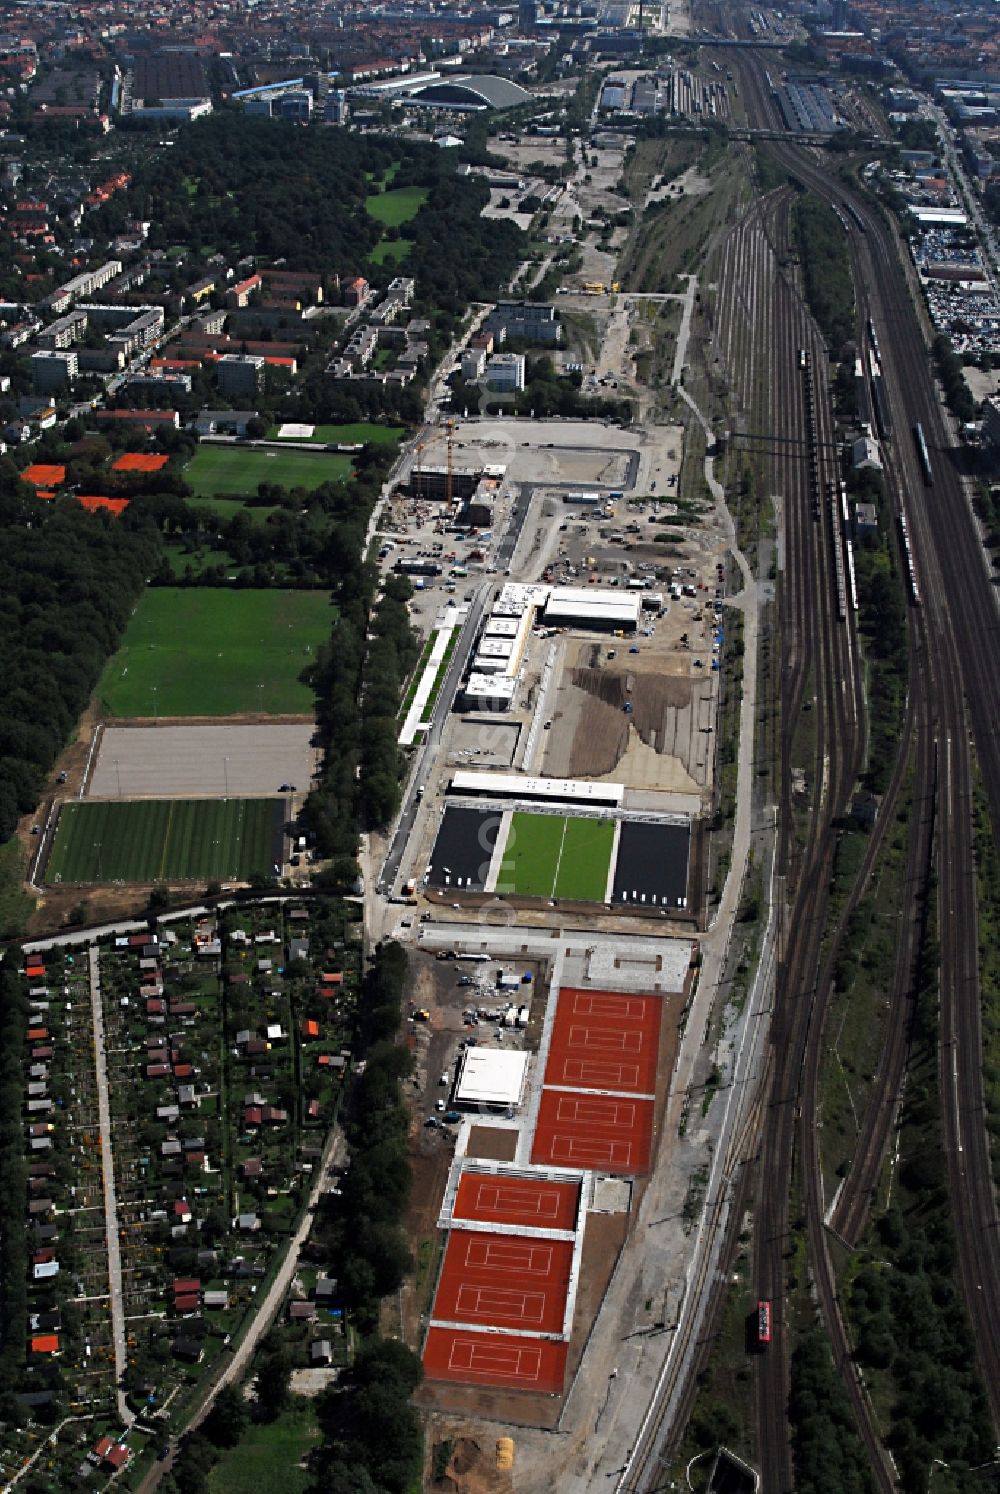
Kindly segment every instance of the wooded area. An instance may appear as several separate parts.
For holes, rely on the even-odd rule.
[[[0,699],[0,842],[9,839],[21,815],[35,810],[45,779],[70,736],[109,655],[115,650],[146,577],[158,567],[161,540],[150,522],[128,530],[107,518],[87,513],[72,500],[40,505],[10,471],[0,476],[0,628],[4,641],[4,690]]]

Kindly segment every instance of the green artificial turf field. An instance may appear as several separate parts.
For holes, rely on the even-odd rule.
[[[311,713],[315,701],[311,689],[298,678],[315,657],[318,646],[329,638],[336,615],[325,592],[309,591],[158,587],[147,590],[137,606],[118,652],[108,662],[97,688],[97,698],[108,713],[117,717],[227,716],[245,713],[280,715]]]
[[[517,812],[513,816],[497,884],[497,892],[526,896],[604,902],[614,837],[614,821]]]
[[[91,883],[121,881],[129,883],[218,879],[245,880],[256,874],[273,877],[275,860],[280,860],[280,833],[288,808],[284,799],[80,801],[65,804],[61,810],[44,876],[48,883]]]
[[[277,484],[288,489],[301,488],[311,491],[324,483],[346,479],[352,470],[349,455],[288,450],[275,452],[251,447],[201,444],[183,473],[197,498],[211,498],[219,495],[235,497],[254,496],[262,482]]]
[[[416,186],[407,186],[369,195],[366,199],[366,207],[368,214],[387,227],[397,227],[413,219],[427,200],[428,188]]]

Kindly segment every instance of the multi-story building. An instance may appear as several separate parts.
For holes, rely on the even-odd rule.
[[[523,354],[505,353],[496,353],[489,358],[486,368],[486,376],[488,387],[499,392],[515,392],[523,390],[525,386],[525,358]]]
[[[37,394],[47,394],[66,388],[78,374],[78,360],[76,352],[72,350],[62,351],[43,349],[32,355],[30,362],[33,388]]]
[[[217,384],[220,392],[229,397],[238,398],[255,396],[263,389],[266,365],[264,358],[243,355],[225,354],[216,363]]]

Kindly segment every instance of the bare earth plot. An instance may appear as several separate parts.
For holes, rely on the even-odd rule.
[[[275,794],[286,783],[305,794],[309,790],[317,755],[310,742],[315,727],[307,722],[290,724],[224,725],[184,725],[106,728],[102,733],[97,759],[86,792],[89,797],[112,798],[213,796],[238,797]]]

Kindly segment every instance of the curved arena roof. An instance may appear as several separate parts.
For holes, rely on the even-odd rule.
[[[505,78],[492,75],[461,75],[438,80],[415,89],[412,98],[428,102],[500,109],[512,108],[530,101],[531,95],[519,85]]]

